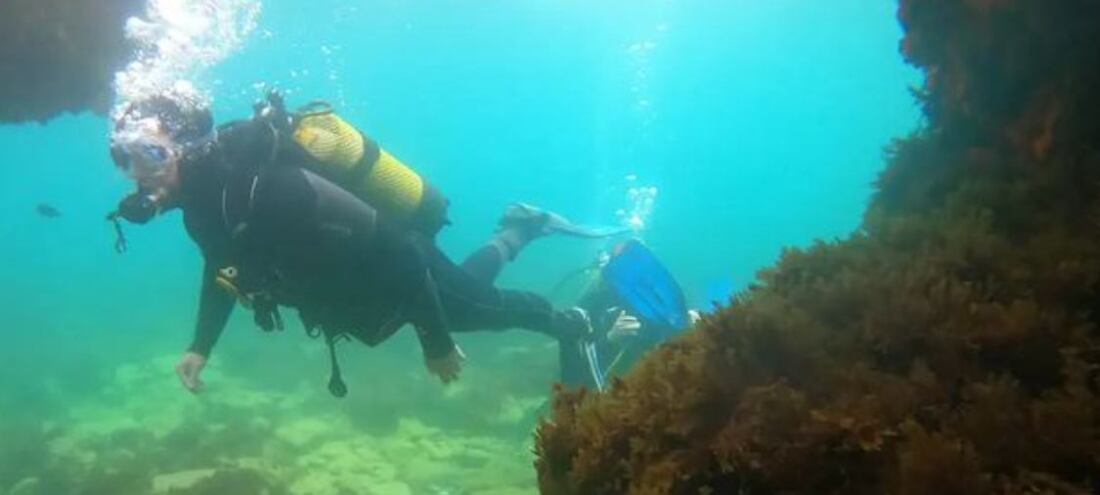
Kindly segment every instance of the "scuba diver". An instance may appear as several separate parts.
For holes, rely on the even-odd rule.
[[[563,346],[558,349],[562,384],[572,387],[583,386],[595,390],[604,390],[610,377],[622,374],[647,351],[697,322],[700,314],[687,308],[682,289],[667,269],[646,246],[635,238],[617,244],[608,252],[601,252],[595,264],[582,270],[595,272],[596,276],[587,287],[578,304],[590,316],[594,334],[592,339],[582,342],[579,353],[576,346]]]
[[[202,387],[201,372],[236,303],[252,310],[255,323],[266,331],[283,328],[279,307],[295,308],[309,336],[326,338],[332,364],[328,390],[339,398],[347,392],[336,357],[336,341],[353,338],[373,347],[408,323],[415,329],[428,370],[446,383],[457,378],[465,358],[450,332],[523,328],[553,336],[566,347],[577,347],[591,332],[587,314],[580,307],[556,311],[547,300],[531,292],[498,289],[492,284],[500,270],[532,240],[554,232],[596,238],[617,233],[576,227],[560,216],[521,203],[508,206],[491,240],[459,266],[438,249],[434,238],[447,221],[448,200],[425,179],[321,103],[314,102],[295,112],[287,112],[281,94],[273,92],[255,106],[253,117],[215,127],[210,110],[201,95],[186,83],[121,107],[114,114],[110,153],[116,165],[136,183],[137,190],[120,201],[117,211],[109,215],[120,237],[116,249],[125,250],[119,218],[142,225],[163,212],[179,208],[187,233],[200,249],[204,261],[197,319],[192,342],[175,368],[184,387],[195,393]]]

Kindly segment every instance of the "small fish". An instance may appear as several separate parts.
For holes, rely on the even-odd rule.
[[[36,207],[36,211],[38,215],[47,218],[56,218],[61,216],[61,212],[56,208],[51,205],[44,203],[39,203]]]

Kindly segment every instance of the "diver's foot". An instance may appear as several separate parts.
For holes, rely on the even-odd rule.
[[[531,241],[555,232],[564,232],[571,228],[570,222],[561,216],[524,203],[514,203],[507,206],[498,222],[498,226],[492,242],[499,249],[506,260],[514,260],[518,255]]]
[[[572,228],[572,223],[562,216],[525,203],[512,203],[506,207],[502,216],[498,222],[498,231],[513,230],[524,236],[528,241],[543,236],[556,232],[566,231]]]

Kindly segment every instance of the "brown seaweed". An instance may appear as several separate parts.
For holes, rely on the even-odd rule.
[[[907,32],[901,46],[905,58],[926,71],[925,86],[916,92],[928,119],[925,128],[890,145],[887,164],[860,229],[844,240],[785,251],[777,265],[760,272],[757,283],[681,337],[655,350],[606,394],[558,390],[553,417],[539,426],[536,448],[540,487],[545,494],[812,493],[1094,493],[1100,489],[1100,313],[1100,149],[1100,2],[1080,0],[902,0],[898,14]]]

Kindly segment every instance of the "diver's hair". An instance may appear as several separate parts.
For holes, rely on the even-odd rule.
[[[122,129],[128,121],[133,121],[151,118],[157,119],[168,133],[173,140],[186,143],[206,138],[214,129],[213,117],[208,107],[204,105],[182,104],[179,100],[163,95],[156,95],[130,103],[121,111],[115,122],[115,128],[116,132]]]

